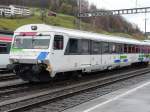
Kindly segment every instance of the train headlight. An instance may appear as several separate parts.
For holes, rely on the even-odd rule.
[[[32,31],[33,30],[37,30],[37,26],[31,26]]]

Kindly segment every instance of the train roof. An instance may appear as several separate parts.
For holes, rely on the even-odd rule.
[[[83,38],[87,39],[96,40],[110,42],[122,43],[129,44],[145,45],[149,45],[150,44],[134,39],[128,38],[116,36],[108,35],[97,33],[96,33],[85,31],[71,29],[60,27],[52,26],[44,24],[27,24],[29,25],[25,25],[19,28],[15,31],[15,33],[24,32],[55,32],[64,33],[70,36],[70,37]],[[30,27],[35,26],[37,27],[37,30],[32,30],[32,28]]]

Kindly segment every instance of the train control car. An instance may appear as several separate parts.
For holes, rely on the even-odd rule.
[[[9,63],[9,53],[11,45],[12,39],[11,37],[4,36],[0,36],[0,69],[6,69],[6,67]]]
[[[43,24],[29,24],[31,25],[26,25],[19,28],[15,31],[9,58],[10,58],[10,65],[8,65],[8,68],[11,69],[24,80],[32,82],[44,81],[48,81],[59,74],[60,75],[65,73],[74,74],[81,74],[85,72],[101,71],[105,69],[109,70],[115,68],[126,66],[133,64],[139,64],[148,65],[149,62],[150,44],[133,39],[108,35],[93,33],[88,32],[84,31],[69,29],[58,27],[50,26]]]

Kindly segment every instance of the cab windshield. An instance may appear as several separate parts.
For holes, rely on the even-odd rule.
[[[50,40],[50,36],[49,35],[45,36],[43,35],[41,36],[16,36],[13,44],[13,48],[29,49],[48,49],[49,47]]]

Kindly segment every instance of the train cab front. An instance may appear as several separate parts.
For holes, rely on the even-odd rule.
[[[9,56],[10,62],[12,64],[8,65],[8,68],[12,70],[20,77],[24,80],[26,81],[35,82],[48,81],[51,79],[50,75],[51,71],[51,67],[49,59],[50,49],[51,35],[49,34],[45,34],[33,32],[22,32],[20,33],[15,35],[14,38],[10,52],[10,58]]]

